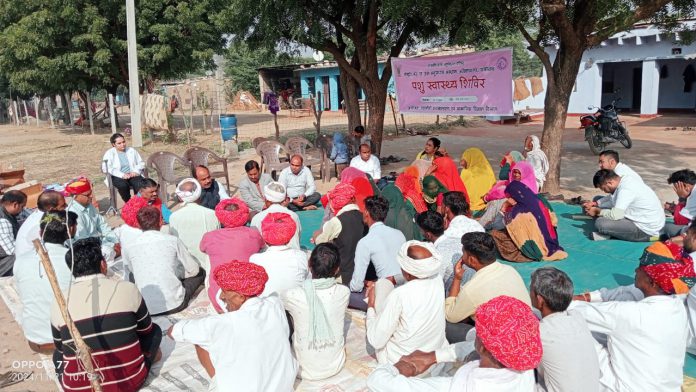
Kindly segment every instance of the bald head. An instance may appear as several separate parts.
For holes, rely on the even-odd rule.
[[[52,190],[48,190],[41,193],[37,201],[37,206],[39,210],[43,212],[60,211],[64,211],[66,207],[66,202],[64,197],[61,193]]]
[[[408,257],[417,260],[427,259],[433,256],[431,252],[426,248],[419,245],[413,245],[408,248],[407,253]]]
[[[300,155],[296,154],[291,156],[290,163],[290,167],[293,174],[297,175],[302,171],[303,167],[303,157]]]
[[[202,165],[198,165],[195,170],[195,176],[201,185],[202,189],[207,189],[211,187],[213,180],[207,167]]]

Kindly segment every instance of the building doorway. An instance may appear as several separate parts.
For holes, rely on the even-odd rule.
[[[631,107],[632,111],[636,111],[640,112],[641,104],[642,82],[642,66],[637,68],[633,68],[632,73],[632,98]]]

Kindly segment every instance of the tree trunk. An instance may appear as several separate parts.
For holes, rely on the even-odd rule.
[[[560,193],[561,159],[563,136],[570,97],[575,83],[584,49],[569,50],[562,43],[554,62],[552,75],[547,75],[548,83],[544,111],[544,127],[541,141],[542,147],[548,158],[550,167],[544,187],[544,191],[555,195]]]
[[[340,70],[340,82],[344,100],[344,108],[348,118],[348,128],[349,132],[353,130],[362,123],[359,105],[359,94],[358,92],[359,86],[356,80],[352,77],[344,70]]]
[[[368,128],[372,135],[372,142],[374,143],[375,149],[374,154],[379,157],[381,153],[381,147],[383,135],[384,120],[386,105],[386,97],[387,95],[386,88],[375,88],[367,92],[369,109],[369,113]]]

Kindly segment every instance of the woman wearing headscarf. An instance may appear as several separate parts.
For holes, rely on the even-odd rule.
[[[387,226],[400,230],[404,235],[407,241],[412,240],[422,240],[422,235],[417,225],[414,221],[416,211],[412,204],[406,201],[402,193],[396,185],[392,184],[388,184],[381,192],[381,196],[385,198],[389,204],[389,210],[386,218],[384,222]]]
[[[541,149],[541,144],[538,137],[530,134],[525,140],[525,145],[526,161],[530,163],[534,169],[537,185],[537,191],[541,190],[546,179],[546,175],[549,170],[549,164],[547,156]]]
[[[539,261],[555,261],[564,259],[568,256],[559,243],[551,212],[530,188],[520,181],[513,181],[506,187],[507,204],[504,208],[505,230],[495,230],[491,232],[501,257],[506,260],[516,262]]]
[[[495,176],[493,170],[484,153],[478,148],[473,147],[464,151],[461,157],[460,162],[463,168],[460,175],[462,181],[470,196],[470,209],[473,211],[479,211],[485,209],[486,204],[483,198],[496,182]]]
[[[444,185],[447,190],[452,191],[463,192],[468,202],[470,202],[469,196],[466,188],[463,183],[456,165],[452,159],[448,157],[437,157],[433,162],[433,163],[426,173],[426,176],[432,174]]]
[[[498,179],[503,181],[508,179],[510,171],[512,165],[517,162],[521,162],[525,160],[523,154],[518,151],[513,150],[506,154],[503,158],[500,163],[500,168],[499,172]]]
[[[434,175],[429,175],[423,178],[423,198],[428,205],[428,209],[432,211],[437,211],[438,207],[442,205],[442,200],[443,194],[449,191]]]
[[[333,143],[331,152],[329,157],[336,165],[337,175],[340,176],[342,171],[348,166],[350,158],[349,155],[348,146],[345,141],[345,137],[343,133],[339,132],[335,132],[333,136]]]
[[[428,207],[424,200],[420,182],[416,173],[408,166],[396,179],[394,184],[402,193],[405,202],[410,203],[414,210],[418,213],[424,212]]]

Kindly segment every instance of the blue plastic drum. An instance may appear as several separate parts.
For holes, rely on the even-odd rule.
[[[237,138],[238,133],[237,128],[237,120],[235,114],[220,114],[220,120],[221,136],[223,141],[228,141]]]

